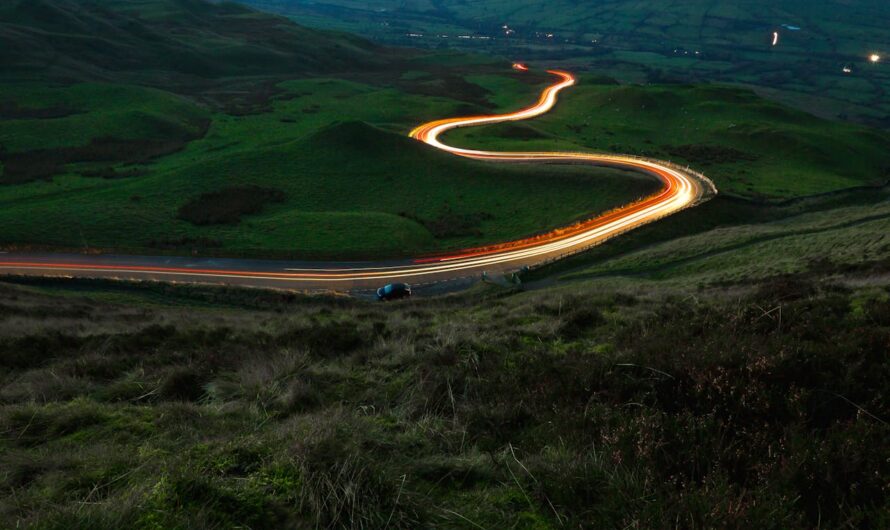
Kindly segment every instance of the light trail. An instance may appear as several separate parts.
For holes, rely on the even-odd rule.
[[[778,45],[779,39],[779,33],[778,31],[774,31],[773,33],[772,46],[774,47]]]
[[[421,125],[410,132],[411,137],[438,149],[466,158],[505,163],[581,163],[641,172],[653,176],[662,182],[664,188],[651,196],[585,221],[527,238],[408,261],[375,264],[325,263],[252,262],[234,259],[198,259],[157,257],[8,254],[0,262],[0,273],[46,276],[107,277],[117,278],[220,283],[276,287],[294,286],[308,288],[330,286],[353,288],[378,286],[383,281],[401,280],[432,282],[479,275],[483,272],[507,272],[553,260],[588,248],[617,235],[672,214],[693,205],[709,193],[717,193],[712,183],[702,175],[665,162],[621,155],[572,152],[501,152],[466,149],[449,146],[438,139],[442,134],[455,128],[486,125],[535,118],[553,109],[560,92],[576,83],[575,77],[568,72],[551,70],[557,81],[543,90],[536,104],[512,113],[441,119]],[[517,62],[513,68],[523,71],[528,68]]]

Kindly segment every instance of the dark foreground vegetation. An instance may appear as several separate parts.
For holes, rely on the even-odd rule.
[[[0,526],[46,528],[666,528],[886,528],[890,522],[890,408],[886,402],[890,386],[890,291],[874,269],[867,277],[808,274],[775,277],[752,286],[706,286],[693,295],[663,287],[640,292],[585,287],[527,292],[478,291],[463,296],[380,305],[335,298],[206,288],[41,281],[0,284]]]
[[[255,186],[234,186],[215,192],[205,193],[191,200],[180,208],[178,217],[196,225],[225,224],[237,224],[243,215],[261,212],[267,203],[279,203],[284,201],[284,193],[280,190]]]

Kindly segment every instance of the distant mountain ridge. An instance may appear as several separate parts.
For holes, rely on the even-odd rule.
[[[14,0],[0,9],[0,64],[3,78],[114,79],[132,77],[160,78],[164,76],[210,78],[230,76],[315,74],[370,69],[382,63],[379,46],[351,35],[304,28],[284,18],[259,12],[234,3],[212,3],[202,0]]]

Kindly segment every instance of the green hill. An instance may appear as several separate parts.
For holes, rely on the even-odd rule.
[[[554,111],[531,123],[541,138],[531,140],[510,138],[510,124],[454,131],[447,139],[458,145],[504,149],[590,149],[598,151],[639,154],[688,164],[710,176],[721,192],[750,197],[784,198],[828,192],[854,186],[880,184],[890,179],[890,134],[884,131],[823,119],[762,98],[750,90],[716,85],[604,85],[582,75],[581,81]]]
[[[0,60],[3,78],[36,78],[136,80],[153,85],[170,83],[170,76],[180,80],[229,76],[286,74],[291,75],[366,70],[381,63],[378,47],[356,37],[307,29],[282,18],[258,12],[233,3],[212,4],[203,0],[112,0],[100,2],[89,0],[14,0],[0,9]]]
[[[1,48],[10,62],[0,89],[0,239],[3,246],[93,247],[151,253],[175,252],[312,257],[372,257],[417,254],[530,235],[633,200],[653,189],[653,183],[620,173],[573,167],[493,166],[450,157],[404,137],[413,126],[433,118],[516,108],[532,100],[546,78],[542,73],[516,73],[506,64],[464,55],[395,51],[339,34],[305,29],[286,20],[230,4],[212,4],[196,0],[42,0],[3,4],[1,32],[16,49]],[[449,139],[478,147],[579,149],[642,154],[686,162],[714,177],[721,192],[755,198],[786,198],[882,182],[890,165],[886,133],[827,121],[767,101],[748,90],[722,86],[622,85],[601,77],[583,76],[579,85],[566,92],[555,112],[528,123],[456,131]]]
[[[890,4],[884,0],[827,1],[789,0],[686,0],[678,2],[644,2],[625,0],[490,0],[474,2],[450,0],[408,2],[393,0],[358,2],[351,0],[240,0],[244,3],[289,16],[313,27],[335,28],[354,32],[388,43],[432,47],[444,46],[500,54],[509,58],[538,62],[543,66],[571,64],[574,69],[608,73],[625,81],[729,82],[757,86],[769,95],[802,108],[828,116],[841,116],[889,126],[890,69],[888,62],[869,64],[868,55],[876,51],[890,56]],[[779,31],[778,45],[771,46],[773,31]]]
[[[615,172],[578,167],[497,166],[455,158],[410,139],[405,134],[417,117],[429,112],[430,98],[343,81],[303,80],[284,84],[285,94],[274,103],[272,112],[239,117],[215,114],[207,134],[179,151],[149,163],[117,162],[111,166],[122,178],[96,178],[95,172],[108,163],[70,164],[51,180],[0,187],[0,221],[5,227],[0,239],[3,244],[82,245],[157,253],[166,249],[260,255],[358,257],[403,255],[478,244],[531,234],[631,200],[655,190],[655,182]],[[206,217],[200,210],[204,193],[224,193],[246,186],[279,191],[284,198],[256,210],[253,200],[234,201],[225,219],[240,219],[240,223],[194,224],[184,219]],[[435,114],[446,115],[462,104],[458,102],[437,102]]]
[[[60,248],[93,247],[140,252],[198,252],[240,255],[354,257],[411,255],[529,235],[623,203],[655,190],[655,183],[613,172],[566,168],[494,167],[448,156],[406,138],[407,130],[421,121],[505,105],[511,107],[533,98],[543,76],[514,76],[504,64],[452,54],[429,57],[416,52],[387,49],[352,36],[303,28],[281,17],[260,13],[236,4],[186,0],[39,0],[8,3],[0,9],[0,39],[4,69],[0,81],[0,189],[1,245]],[[495,102],[487,98],[494,93],[466,78],[466,73],[500,78]]]

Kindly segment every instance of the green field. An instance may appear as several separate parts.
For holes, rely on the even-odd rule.
[[[0,93],[22,116],[51,109],[65,116],[10,119],[0,123],[0,141],[6,148],[0,195],[3,245],[23,246],[114,248],[137,252],[200,252],[217,254],[310,257],[370,257],[406,255],[486,243],[536,233],[637,198],[656,189],[653,182],[610,171],[568,167],[490,166],[437,153],[404,137],[411,127],[426,120],[475,111],[479,104],[334,78],[280,82],[265,112],[235,117],[197,104],[187,97],[141,87],[92,83],[61,87],[6,83]],[[642,154],[689,163],[713,178],[722,192],[751,197],[791,197],[880,182],[890,164],[886,133],[826,121],[767,102],[742,89],[714,87],[647,87],[604,84],[600,78],[582,78],[580,84],[566,92],[556,111],[533,122],[456,131],[447,138],[460,145],[499,149],[587,150]],[[202,195],[245,186],[258,186],[283,193],[284,200],[251,206],[234,201],[225,223],[195,226],[181,210]],[[485,93],[488,108],[514,109],[532,100],[541,85],[493,72],[468,75],[461,85],[471,99]],[[430,72],[411,70],[398,79],[422,93],[436,79]],[[101,159],[106,150],[123,145],[123,156]]]

